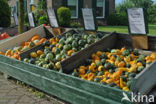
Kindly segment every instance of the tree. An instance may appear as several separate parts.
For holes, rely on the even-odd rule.
[[[153,2],[152,0],[128,0],[132,2],[134,6],[139,7],[144,7],[146,9],[150,8],[152,6]]]
[[[18,8],[18,33],[20,34],[24,32],[24,0],[18,0],[19,3]]]
[[[41,9],[46,11],[46,10],[47,6],[46,8],[47,4],[46,1],[48,0],[38,0],[37,5],[37,9]]]
[[[7,2],[7,0],[0,0],[0,27],[9,27],[11,23],[11,14],[9,6]]]

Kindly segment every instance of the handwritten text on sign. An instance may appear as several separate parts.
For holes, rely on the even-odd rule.
[[[82,12],[84,21],[84,25],[86,30],[95,30],[95,25],[94,20],[93,13],[92,9],[85,8],[81,10],[83,11]]]
[[[130,33],[135,34],[146,34],[145,22],[143,9],[141,8],[130,8],[132,9],[128,9],[128,17],[129,21]]]

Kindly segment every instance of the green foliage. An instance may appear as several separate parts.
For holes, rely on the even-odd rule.
[[[46,15],[42,16],[41,16],[38,21],[38,25],[44,24],[48,24],[49,23],[48,16]]]
[[[46,12],[42,9],[38,9],[34,11],[35,21],[38,25],[39,23],[40,16],[41,17],[46,15]]]
[[[40,9],[46,11],[46,7],[47,3],[45,2],[48,0],[38,0],[37,5],[37,9],[39,10]]]
[[[116,12],[119,13],[126,12],[127,8],[140,7],[145,8],[143,9],[147,10],[148,16],[147,14],[149,21],[149,23],[153,23],[156,19],[155,13],[156,15],[155,11],[155,7],[153,5],[153,1],[151,0],[123,0],[123,2],[116,7]]]
[[[58,18],[60,26],[66,27],[70,26],[71,17],[71,13],[69,8],[64,7],[60,7],[57,11]]]
[[[132,2],[135,7],[142,7],[146,9],[150,8],[153,3],[153,1],[151,0],[130,0],[128,1]]]
[[[152,5],[151,8],[148,9],[149,18],[149,22],[152,23],[156,23],[156,5]]]
[[[120,25],[127,26],[128,24],[128,19],[126,13],[114,13],[110,15],[107,17],[107,25],[117,25],[115,26]]]
[[[7,0],[0,0],[0,27],[9,27],[11,23],[11,14],[9,6],[7,2]]]
[[[128,9],[126,8],[132,8],[133,7],[133,3],[130,1],[124,0],[121,4],[117,5],[116,8],[117,13],[124,12]]]
[[[29,23],[28,14],[29,13],[25,13],[24,20],[25,24],[28,24]]]
[[[81,26],[80,22],[74,22],[76,21],[72,22],[71,22],[70,26],[76,28],[80,27]]]

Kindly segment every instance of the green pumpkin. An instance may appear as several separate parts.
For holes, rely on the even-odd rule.
[[[55,56],[56,55],[60,53],[60,49],[58,48],[56,48],[54,52]]]
[[[54,55],[52,53],[48,53],[46,56],[47,59],[51,61],[52,59],[53,61]]]
[[[72,47],[74,48],[78,47],[78,43],[75,41],[72,42]]]
[[[34,47],[35,45],[35,43],[31,41],[29,44],[29,47]]]
[[[29,59],[28,58],[24,58],[24,60],[23,61],[28,63],[29,61]]]
[[[43,41],[43,45],[45,46],[49,46],[50,44],[50,43],[47,39],[44,43]]]
[[[130,54],[129,49],[128,51],[127,49],[123,51],[122,54],[124,56],[128,56]]]

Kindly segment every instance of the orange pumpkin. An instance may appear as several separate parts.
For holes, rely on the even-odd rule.
[[[46,38],[42,38],[40,41],[40,43],[42,43],[46,41],[47,39]]]
[[[32,41],[36,40],[40,40],[40,36],[38,35],[34,35],[31,40]]]
[[[121,68],[125,66],[125,64],[122,60],[118,65],[119,68]]]

